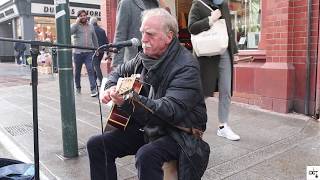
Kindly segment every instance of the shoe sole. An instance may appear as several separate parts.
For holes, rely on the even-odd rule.
[[[239,141],[240,139],[241,138],[236,139],[232,139],[228,138],[220,133],[220,131],[217,131],[217,136],[226,138],[226,139],[234,141]]]

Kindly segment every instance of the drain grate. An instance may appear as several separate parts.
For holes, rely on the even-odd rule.
[[[31,124],[21,124],[19,125],[10,126],[8,127],[4,127],[5,130],[12,136],[20,136],[29,134],[33,134],[33,125]],[[41,129],[38,130],[41,131]]]

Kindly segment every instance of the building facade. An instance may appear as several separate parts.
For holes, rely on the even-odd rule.
[[[49,41],[54,42],[56,39],[55,10],[54,0],[1,0],[0,7],[0,37],[12,38],[16,38],[20,36],[26,40],[30,40]],[[97,17],[99,20],[101,16],[100,5],[100,0],[70,0],[69,3],[71,23],[75,22],[76,16],[78,11],[82,9],[86,10],[89,17]],[[14,58],[13,43],[9,42],[0,42],[0,60],[5,61],[14,62]]]
[[[320,76],[318,72],[319,68],[320,41],[319,28],[319,0],[228,0],[230,11],[233,18],[232,21],[236,41],[240,50],[237,56],[238,60],[235,65],[234,76],[234,93],[233,100],[239,102],[258,106],[264,109],[282,113],[295,112],[312,115],[319,114],[319,110]],[[161,3],[170,8],[172,14],[175,14],[178,20],[180,31],[182,31],[186,28],[188,13],[191,6],[191,0],[160,0]],[[114,27],[118,0],[102,0],[101,5],[103,27],[108,31],[108,36],[112,39],[115,30]]]

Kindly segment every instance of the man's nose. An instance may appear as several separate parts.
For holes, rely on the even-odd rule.
[[[146,42],[147,40],[147,36],[144,34],[142,34],[141,42]]]

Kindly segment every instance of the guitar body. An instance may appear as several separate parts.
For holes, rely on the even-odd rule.
[[[131,114],[129,114],[120,109],[117,105],[113,104],[111,110],[111,111],[107,119],[107,123],[106,124],[113,127],[118,129],[125,130],[129,122]],[[139,94],[142,88],[142,84],[138,81],[138,77],[135,76],[135,75],[128,78],[124,78],[120,83],[122,84],[117,84],[117,88],[119,92],[119,94],[124,95],[129,92],[134,91]]]
[[[130,115],[129,115],[125,112],[119,108],[118,109],[117,105],[113,105],[111,112],[108,118],[107,119],[107,125],[109,125],[118,129],[125,130],[126,127],[129,121],[130,117]]]

